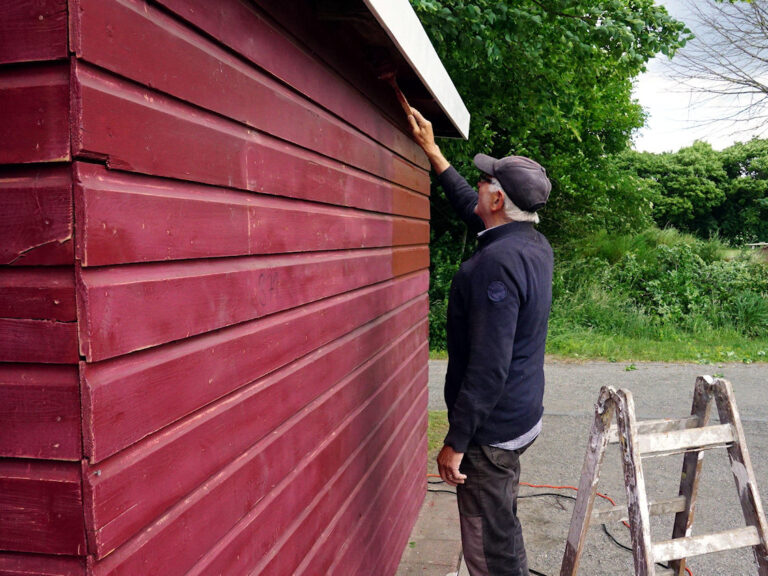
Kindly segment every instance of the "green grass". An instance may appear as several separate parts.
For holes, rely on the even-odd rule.
[[[692,362],[705,363],[730,362],[742,362],[747,363],[768,361],[768,339],[749,339],[735,333],[711,331],[697,335],[681,332],[666,333],[659,337],[630,336],[613,334],[606,334],[586,329],[562,329],[554,332],[550,337],[547,344],[547,354],[562,359],[626,361]]]

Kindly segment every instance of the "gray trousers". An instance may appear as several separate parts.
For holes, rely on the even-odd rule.
[[[491,446],[470,445],[462,460],[460,471],[468,476],[465,483],[456,487],[460,517],[463,553],[470,576],[529,576],[521,525],[517,517],[517,498],[519,489],[520,467],[519,457],[530,445],[517,450],[505,450]]]

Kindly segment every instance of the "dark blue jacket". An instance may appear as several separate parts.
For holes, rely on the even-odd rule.
[[[541,418],[543,411],[545,341],[551,301],[553,254],[547,239],[528,222],[512,222],[490,229],[479,237],[477,251],[462,264],[453,279],[449,300],[447,330],[449,362],[445,385],[445,398],[448,409],[450,426],[445,442],[459,452],[465,452],[470,443],[485,445],[509,441],[529,431]],[[483,230],[482,220],[473,213],[478,193],[451,167],[438,177],[447,197],[459,215],[473,231]]]

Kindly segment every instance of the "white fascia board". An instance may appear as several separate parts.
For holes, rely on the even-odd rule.
[[[392,40],[461,135],[466,139],[469,133],[470,115],[427,35],[421,23],[408,0],[363,0],[368,8]]]

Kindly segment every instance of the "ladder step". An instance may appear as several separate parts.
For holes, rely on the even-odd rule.
[[[695,428],[699,426],[699,420],[697,416],[690,416],[680,419],[665,419],[638,421],[636,425],[637,434],[658,433],[663,433],[678,430],[682,430]],[[607,435],[608,443],[613,444],[618,443],[619,439],[618,428],[617,424],[612,424],[609,429]]]
[[[644,456],[678,452],[693,449],[706,449],[725,446],[734,441],[733,428],[729,423],[711,426],[682,430],[644,434],[637,437],[640,453]]]
[[[757,528],[752,525],[723,532],[698,536],[679,538],[660,542],[653,544],[653,557],[655,562],[666,562],[670,560],[686,558],[699,555],[753,546],[760,544],[760,538]]]
[[[657,566],[655,569],[655,576],[675,576],[675,572],[673,569],[669,568],[661,568]]]
[[[613,523],[617,522],[628,521],[628,512],[626,504],[603,509],[593,510],[591,517],[590,523]],[[656,516],[680,512],[684,511],[686,500],[683,495],[672,498],[649,503],[649,516]]]

